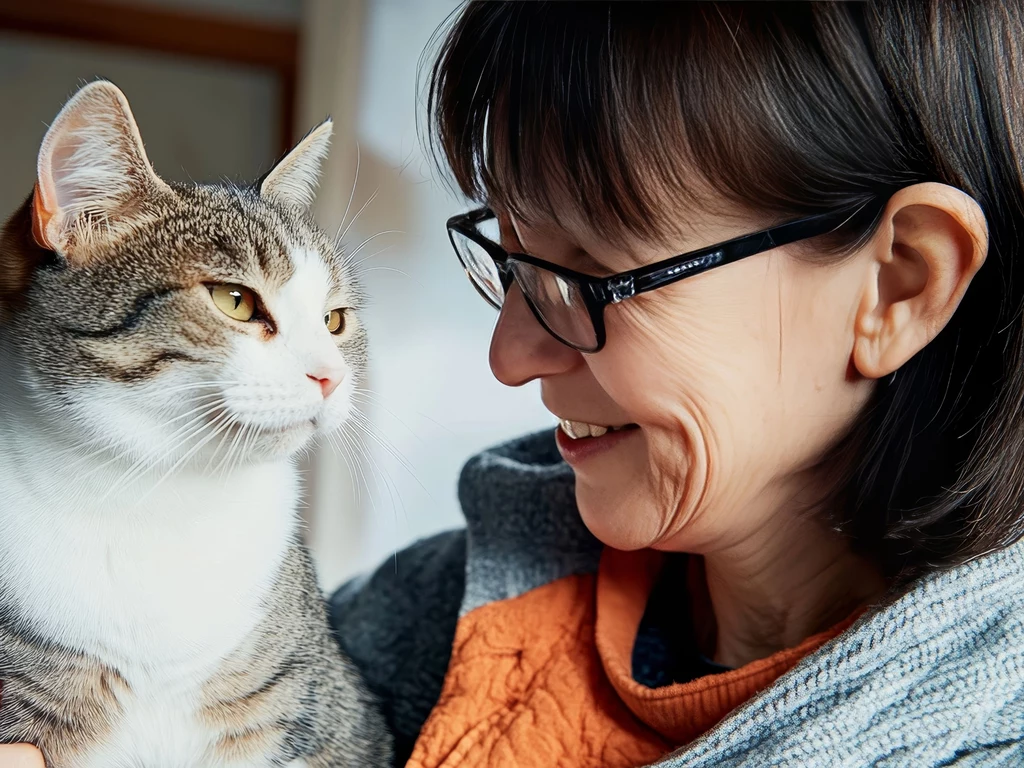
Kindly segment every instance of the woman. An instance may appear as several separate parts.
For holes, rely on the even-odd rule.
[[[469,3],[449,27],[432,72],[429,106],[436,147],[464,193],[484,207],[448,222],[452,242],[477,290],[500,311],[489,358],[496,378],[513,387],[539,378],[544,403],[562,423],[557,433],[525,438],[470,461],[459,484],[468,529],[422,542],[369,578],[341,589],[332,605],[339,637],[385,702],[398,741],[415,766],[1024,765],[1024,549],[1021,507],[1024,372],[1018,228],[1024,216],[1024,14],[1019,3],[908,0],[901,3]]]
[[[539,378],[544,402],[561,423],[557,433],[522,438],[470,461],[459,483],[468,528],[418,543],[373,575],[343,587],[330,601],[338,638],[383,700],[401,755],[412,766],[1010,765],[1024,762],[1024,532],[1021,511],[1024,365],[1017,227],[1024,216],[1024,16],[1017,3],[906,0],[898,3],[469,3],[451,23],[432,71],[429,109],[438,149],[464,192],[483,206],[448,222],[452,242],[478,292],[500,310],[489,359],[496,378],[513,387]]]

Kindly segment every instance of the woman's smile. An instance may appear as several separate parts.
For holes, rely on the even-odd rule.
[[[639,426],[635,424],[610,427],[562,419],[556,431],[556,440],[559,451],[566,462],[575,468],[596,455],[603,454],[626,441],[639,432]]]

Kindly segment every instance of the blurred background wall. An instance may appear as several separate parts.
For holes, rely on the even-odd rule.
[[[335,140],[317,204],[317,219],[333,234],[348,211],[344,241],[361,262],[360,271],[372,301],[365,318],[371,335],[372,367],[359,407],[366,420],[348,428],[341,451],[325,445],[303,464],[309,492],[304,515],[325,588],[373,566],[417,538],[461,524],[454,490],[460,465],[474,451],[517,434],[554,425],[534,385],[510,391],[493,380],[487,366],[487,347],[495,316],[466,281],[448,244],[443,222],[466,205],[444,185],[425,156],[416,128],[422,113],[421,55],[437,27],[458,7],[453,0],[38,0],[0,0],[0,218],[11,212],[32,189],[36,151],[48,123],[78,86],[97,77],[109,78],[126,91],[157,172],[173,180],[254,179],[290,143],[329,114],[334,118]]]

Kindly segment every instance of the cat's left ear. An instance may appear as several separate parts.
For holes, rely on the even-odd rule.
[[[117,236],[119,232],[155,195],[171,194],[169,186],[158,177],[148,160],[136,122],[124,94],[109,81],[96,81],[80,89],[60,112],[45,135],[38,157],[37,180],[32,203],[33,237],[40,246],[59,253],[72,265],[86,264],[97,251],[95,246]]]
[[[259,183],[259,192],[262,197],[307,209],[312,206],[322,167],[328,153],[333,128],[331,119],[329,118],[310,132],[265,175]]]

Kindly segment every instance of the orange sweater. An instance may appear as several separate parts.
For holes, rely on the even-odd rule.
[[[598,574],[567,577],[508,600],[485,605],[465,615],[458,623],[450,664],[441,696],[423,729],[408,766],[415,768],[505,768],[608,766],[622,768],[647,765],[712,728],[731,711],[793,667],[803,657],[846,629],[861,611],[795,646],[731,671],[704,676],[689,682],[650,689],[632,679],[632,648],[649,597],[662,567],[663,556],[653,552],[624,553],[606,548]]]

